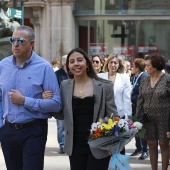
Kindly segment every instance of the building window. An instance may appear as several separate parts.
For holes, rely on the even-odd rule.
[[[143,58],[145,54],[152,53],[160,53],[169,59],[170,53],[170,40],[169,42],[170,36],[170,21],[164,20],[87,20],[77,20],[78,40],[78,45],[86,51],[89,55],[102,54],[109,54],[112,52],[117,53],[124,59],[132,60],[137,57]]]
[[[158,14],[165,15],[170,14],[170,1],[168,0],[75,0],[76,10],[75,9],[75,14],[102,14],[113,14],[118,15],[123,14],[134,14],[134,15],[138,14],[151,15],[155,14],[160,15]]]

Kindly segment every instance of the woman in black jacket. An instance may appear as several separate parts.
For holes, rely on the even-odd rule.
[[[134,65],[133,70],[134,76],[132,82],[132,87],[133,85],[131,98],[132,106],[132,114],[135,115],[136,115],[136,111],[137,101],[139,93],[139,88],[141,80],[143,77],[147,77],[148,75],[145,71],[145,63],[144,59],[138,58],[137,57],[134,61]],[[148,158],[148,146],[147,141],[142,138],[135,138],[136,142],[136,149],[131,155],[131,156],[135,156],[141,153],[141,157],[140,155],[139,159],[143,160],[147,158]]]

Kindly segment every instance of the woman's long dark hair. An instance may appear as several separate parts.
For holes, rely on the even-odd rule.
[[[69,79],[70,78],[74,78],[74,75],[70,73],[69,64],[69,59],[70,55],[74,53],[75,52],[81,53],[85,59],[88,66],[87,74],[88,76],[97,80],[105,81],[106,82],[105,80],[98,77],[95,72],[93,68],[92,64],[89,59],[86,53],[83,49],[79,48],[75,48],[73,49],[68,53],[66,63],[66,67]]]

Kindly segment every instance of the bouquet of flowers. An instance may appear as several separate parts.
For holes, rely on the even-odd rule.
[[[142,124],[139,122],[134,122],[131,120],[127,120],[114,117],[112,113],[110,117],[100,118],[98,122],[96,123],[92,123],[90,131],[90,134],[88,143],[92,148],[96,148],[104,150],[111,151],[112,155],[109,165],[109,170],[131,170],[131,168],[128,162],[129,156],[125,155],[121,155],[120,152],[126,144],[128,144],[138,131],[142,128]]]

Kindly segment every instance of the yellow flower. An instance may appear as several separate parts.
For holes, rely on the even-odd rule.
[[[103,128],[101,129],[111,130],[117,123],[117,121],[112,122],[114,121],[112,119],[108,119],[108,124],[104,123],[102,123]]]

